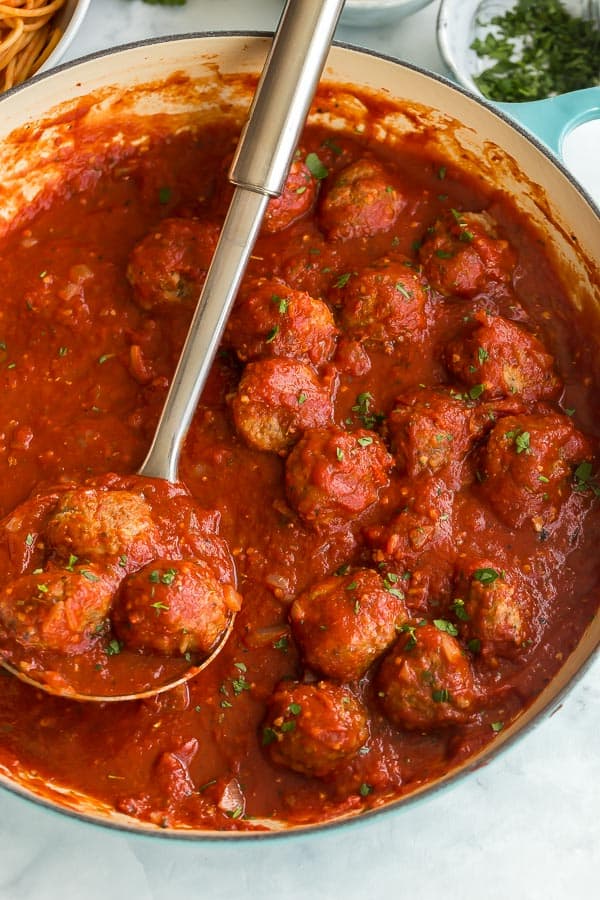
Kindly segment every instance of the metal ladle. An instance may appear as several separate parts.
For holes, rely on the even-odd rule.
[[[281,194],[327,55],[345,0],[287,0],[250,109],[229,173],[229,179],[236,188],[220,236],[150,448],[138,475],[176,482],[181,449],[221,339],[232,306],[258,235],[269,199]],[[36,680],[3,659],[0,663],[19,679],[47,692],[71,699],[100,702],[142,699],[167,691],[191,679],[212,663],[230,637],[235,617],[232,612],[227,628],[210,654],[201,664],[193,665],[176,678],[139,691],[107,696],[62,688]]]

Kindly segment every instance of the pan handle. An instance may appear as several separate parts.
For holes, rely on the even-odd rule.
[[[557,156],[562,157],[562,148],[565,137],[576,127],[586,122],[600,117],[600,85],[542,100],[518,103],[505,103],[497,102],[493,104],[519,123],[545,143]]]

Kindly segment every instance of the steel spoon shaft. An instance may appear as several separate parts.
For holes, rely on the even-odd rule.
[[[149,452],[139,471],[140,475],[176,481],[180,452],[258,234],[269,197],[278,195],[281,191],[323,67],[344,0],[288,0],[263,71],[231,169],[230,180],[237,185],[190,327]]]

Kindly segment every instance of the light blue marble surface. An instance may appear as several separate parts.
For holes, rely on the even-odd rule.
[[[598,658],[557,710],[486,767],[446,789],[400,811],[315,835],[246,843],[202,842],[192,843],[142,837],[102,829],[54,813],[5,792],[0,792],[0,900],[168,900],[172,898],[318,900],[408,899],[415,900],[595,900],[600,894],[600,662]],[[92,0],[90,11],[65,59],[150,36],[218,29],[273,29],[282,5],[276,0],[190,0],[185,7],[160,8],[134,0]],[[444,70],[433,35],[438,1],[393,27],[372,30],[340,29],[337,37],[410,60],[438,72]],[[595,168],[587,187],[598,190]],[[591,146],[585,146],[583,156],[597,155]]]

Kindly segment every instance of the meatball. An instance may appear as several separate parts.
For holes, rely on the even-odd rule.
[[[347,688],[323,681],[311,684],[303,684],[284,681],[279,684],[270,700],[262,734],[262,742],[273,761],[305,775],[321,777],[331,774],[339,764],[354,756],[368,738],[367,715],[364,707]]]
[[[468,385],[477,386],[478,395],[484,398],[508,396],[518,397],[527,402],[556,397],[562,387],[554,371],[554,361],[537,338],[520,326],[500,317],[493,317],[482,311],[476,314],[477,324],[468,337],[451,342],[446,349],[446,362],[450,370]]]
[[[328,243],[322,235],[308,229],[299,241],[291,241],[271,254],[271,266],[290,287],[309,293],[313,297],[325,297],[331,285],[341,277],[338,273],[343,272],[343,264],[340,245]]]
[[[451,540],[452,526],[453,494],[441,479],[432,477],[418,480],[413,484],[403,489],[405,504],[394,518],[386,525],[380,525],[367,529],[366,534],[373,545],[383,548],[384,558],[393,561],[406,570],[411,570],[425,550],[437,548]]]
[[[325,425],[331,421],[333,405],[330,388],[320,381],[311,367],[299,361],[283,358],[257,361],[248,364],[241,379],[237,393],[232,397],[231,405],[236,429],[248,444],[260,450],[276,452],[284,452],[294,444],[304,430]]]
[[[0,569],[3,581],[14,579],[27,572],[43,566],[45,559],[45,541],[42,533],[48,516],[56,505],[58,498],[56,493],[42,493],[35,495],[14,509],[0,521]]]
[[[396,399],[394,406],[387,419],[387,428],[393,452],[401,470],[405,471],[409,477],[414,478],[423,472],[435,473],[454,463],[460,463],[469,450],[475,435],[471,427],[471,406],[462,399],[441,390],[425,388]]]
[[[317,193],[318,183],[307,166],[302,150],[298,150],[291,166],[282,194],[278,197],[271,199],[267,207],[263,221],[262,230],[270,234],[278,232],[283,230],[310,210],[314,202]]]
[[[406,633],[400,637],[383,661],[375,683],[376,692],[385,715],[396,726],[410,730],[425,730],[467,721],[474,711],[477,697],[472,670],[466,653],[457,639],[442,628],[446,626],[445,620],[439,620],[439,627],[433,624],[405,626]]]
[[[496,221],[487,213],[459,212],[454,209],[447,219],[437,221],[431,228],[420,249],[419,254],[427,279],[436,290],[443,294],[471,298],[482,292],[489,292],[491,283],[503,285],[511,282],[516,260],[515,254],[509,243],[498,236]]]
[[[333,426],[307,431],[291,452],[286,463],[285,485],[288,500],[303,521],[318,529],[331,527],[351,520],[374,504],[377,500],[381,489],[387,486],[393,461],[381,440],[374,432],[364,429],[348,432]]]
[[[410,610],[426,608],[426,604],[430,596],[440,599],[448,593],[452,582],[456,552],[456,538],[453,532],[453,516],[454,494],[441,478],[428,476],[419,478],[402,488],[401,496],[403,501],[397,514],[386,524],[371,526],[365,529],[365,537],[373,549],[373,559],[379,565],[384,563],[409,578],[406,588],[407,604]]]
[[[278,278],[268,279],[262,278],[253,284],[237,302],[229,321],[225,336],[226,342],[234,348],[239,358],[243,361],[272,357],[287,357],[318,365],[328,360],[333,354],[338,333],[331,311],[323,301],[311,297],[308,293],[290,288],[285,282]]]
[[[130,256],[127,271],[127,277],[133,288],[136,302],[144,309],[150,310],[161,305],[186,303],[196,306],[219,236],[219,226],[214,223],[202,222],[196,219],[170,218],[162,221],[156,229],[135,246]]]
[[[408,261],[383,259],[350,275],[340,288],[330,292],[329,299],[341,307],[340,320],[348,337],[389,345],[396,341],[423,337],[427,326],[426,308],[429,295],[427,285],[419,271]]]
[[[129,649],[174,656],[189,653],[208,654],[228,625],[231,614],[241,608],[241,597],[232,586],[220,583],[213,569],[203,561],[157,559],[124,580],[112,617],[113,627],[117,635]]]
[[[107,560],[116,562],[121,558],[126,558],[127,566],[141,565],[153,558],[160,547],[160,537],[153,521],[150,508],[144,499],[137,494],[126,490],[100,490],[93,488],[78,488],[64,493],[59,500],[46,526],[46,538],[58,557],[65,560],[72,556],[95,561]]]
[[[406,204],[406,199],[395,184],[392,177],[380,163],[373,159],[365,157],[345,167],[335,176],[332,184],[328,185],[326,193],[320,205],[319,215],[321,227],[331,241],[342,241],[354,238],[366,238],[388,230],[393,226]]]
[[[547,415],[535,414],[506,417],[497,423],[490,434],[483,456],[484,479],[481,490],[501,520],[511,527],[520,527],[528,519],[538,532],[558,518],[561,507],[571,492],[573,468],[590,456],[590,447],[585,437],[578,432],[568,417],[553,413]]]
[[[386,421],[386,427],[395,459],[400,469],[413,479],[422,473],[436,474],[443,471],[445,479],[457,482],[462,462],[476,441],[492,428],[498,417],[524,411],[523,405],[516,399],[501,400],[482,404],[471,401],[451,391],[438,388],[421,388],[398,397]]]
[[[536,636],[535,627],[536,604],[522,574],[493,564],[488,560],[477,560],[461,567],[455,588],[457,596],[452,605],[460,622],[461,630],[468,640],[477,642],[484,657],[506,656],[511,657],[533,642]]]
[[[332,576],[317,583],[297,597],[291,607],[290,616],[294,637],[301,648],[307,665],[326,676],[339,681],[349,681],[360,678],[374,661],[397,637],[397,630],[408,618],[397,577],[391,574],[384,578],[371,569],[360,569],[343,576]]]
[[[79,565],[61,569],[53,568],[22,576],[6,584],[0,591],[0,622],[5,633],[24,647],[56,651],[66,655],[84,652],[105,632],[115,586],[113,580],[101,569],[93,565]]]

